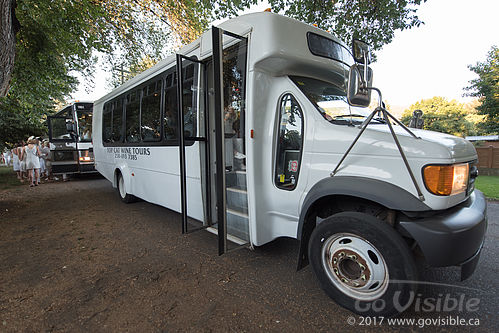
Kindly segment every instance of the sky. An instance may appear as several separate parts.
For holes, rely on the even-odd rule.
[[[493,45],[499,45],[499,0],[429,0],[418,7],[417,16],[426,23],[417,28],[396,32],[393,41],[376,52],[378,61],[371,65],[374,72],[374,86],[380,88],[383,94],[383,98],[392,108],[403,109],[418,101],[436,96],[442,96],[448,99],[456,99],[460,102],[470,102],[471,98],[462,96],[464,87],[469,86],[468,82],[477,77],[467,66],[485,61],[488,52]],[[97,100],[109,91],[105,81],[109,79],[109,74],[98,70],[95,79],[95,87],[88,93],[82,84],[72,97],[81,100]],[[268,6],[263,3],[245,12],[263,11]]]
[[[383,99],[392,105],[407,106],[421,100],[437,96],[442,96],[451,99],[456,99],[461,102],[468,102],[472,99],[462,97],[464,87],[469,86],[468,81],[478,77],[475,73],[469,70],[467,66],[485,61],[488,52],[494,44],[499,46],[499,0],[430,0],[421,5],[417,13],[420,18],[426,23],[418,28],[397,32],[392,42],[377,52],[378,61],[372,65],[374,73],[374,84],[383,91]]]

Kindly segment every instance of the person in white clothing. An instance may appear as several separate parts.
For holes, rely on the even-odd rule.
[[[41,156],[44,162],[45,168],[45,174],[46,180],[49,180],[51,172],[51,166],[50,153],[49,142],[47,141],[43,141],[45,142],[42,142],[41,152]]]
[[[20,154],[21,154],[20,150],[18,146],[17,146],[12,149],[13,163],[13,169],[15,173],[16,171],[17,177],[20,181],[22,181],[21,171],[20,162]]]
[[[37,186],[39,185],[39,175],[40,167],[39,156],[41,155],[35,139],[28,140],[28,145],[24,148],[23,153],[26,157],[26,167],[28,174],[28,178],[30,182],[30,187]]]

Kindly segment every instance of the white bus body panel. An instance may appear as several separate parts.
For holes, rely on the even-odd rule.
[[[247,64],[246,99],[246,133],[254,132],[254,138],[246,138],[246,157],[250,242],[254,245],[262,245],[276,238],[284,236],[296,238],[300,211],[306,196],[312,187],[321,180],[328,177],[360,130],[358,126],[334,125],[325,120],[314,106],[287,76],[298,75],[326,80],[331,75],[346,75],[348,68],[344,64],[312,55],[308,48],[306,34],[312,32],[337,40],[329,34],[314,27],[271,13],[259,13],[241,16],[223,23],[220,27],[237,34],[243,34],[249,37]],[[175,210],[180,212],[179,157],[178,147],[163,146],[149,147],[150,155],[139,155],[136,160],[116,158],[113,147],[106,148],[102,144],[102,107],[105,102],[142,83],[174,65],[174,57],[169,57],[94,103],[94,151],[97,170],[115,185],[114,173],[117,168],[122,172],[128,192],[150,202]],[[417,193],[386,125],[373,123],[369,126],[343,164],[336,176],[356,176],[381,180],[404,189],[417,197]],[[433,195],[425,189],[421,174],[422,167],[429,163],[449,164],[459,162],[467,162],[476,159],[476,153],[470,142],[444,134],[413,130],[421,139],[414,139],[399,127],[394,126],[425,200],[424,204],[434,210],[449,208],[466,199],[464,193],[446,197]],[[295,97],[303,111],[305,128],[300,173],[296,188],[292,191],[277,189],[274,180],[279,97],[288,92]],[[186,147],[187,195],[188,216],[204,221],[200,173],[199,143]],[[178,53],[189,56],[195,55],[201,60],[211,56],[211,33],[205,32],[200,39],[181,49]],[[233,38],[227,37],[223,39],[226,45],[235,42]]]

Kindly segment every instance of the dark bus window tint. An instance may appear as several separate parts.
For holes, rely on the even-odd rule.
[[[112,130],[111,141],[114,142],[122,142],[123,140],[123,103],[121,98],[120,98],[113,102],[112,126]]]
[[[177,85],[172,83],[173,74],[169,74],[167,78],[167,84],[170,77],[170,85],[167,86],[165,90],[164,111],[164,135],[165,139],[170,140],[175,140],[177,137],[176,133],[177,133]]]
[[[167,75],[165,83],[166,88],[167,88],[172,86],[173,77],[173,73],[168,75]]]
[[[348,50],[338,43],[328,38],[309,32],[307,35],[308,45],[310,50],[312,54],[319,56],[328,58],[342,62],[349,66],[351,66],[354,62],[352,56]]]
[[[192,137],[196,135],[197,100],[197,80],[198,72],[197,65],[187,60],[183,60],[183,86],[182,97],[184,117],[184,132],[185,137]],[[164,108],[164,137],[168,140],[177,140],[178,122],[177,78],[176,71],[167,76],[166,81]]]
[[[66,125],[66,120],[71,118],[57,117],[49,117],[51,132],[51,139],[56,140],[71,140],[71,135],[68,133]]]
[[[140,140],[140,93],[139,91],[135,91],[127,95],[125,108],[126,120],[125,124],[126,132],[126,141],[132,143],[139,142]]]
[[[246,43],[241,42],[224,50],[223,56],[224,90],[223,94],[224,98],[224,130],[226,138],[244,138],[245,88],[245,79],[247,46]],[[240,149],[244,150],[244,144],[242,144]],[[244,151],[239,152],[244,154]]]
[[[142,140],[148,142],[161,140],[161,111],[160,107],[161,97],[161,81],[159,80],[150,84],[143,89],[143,96],[141,106],[141,130]]]
[[[282,189],[289,190],[293,190],[298,182],[303,142],[303,115],[300,107],[295,98],[291,94],[286,94],[282,99],[280,104],[279,127],[279,133],[277,145],[277,154],[275,178],[276,186]]]
[[[183,64],[183,87],[182,96],[184,118],[184,132],[186,137],[191,137],[196,135],[197,100],[197,66],[188,60],[184,60]]]
[[[104,105],[103,110],[103,124],[102,128],[103,142],[109,142],[111,141],[112,131],[112,104],[108,102]]]

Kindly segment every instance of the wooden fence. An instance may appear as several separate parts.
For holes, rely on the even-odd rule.
[[[478,161],[479,159],[478,166],[479,168],[498,169],[499,169],[499,148],[491,146],[487,146],[489,147],[476,147],[476,149],[478,156]]]

